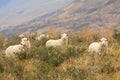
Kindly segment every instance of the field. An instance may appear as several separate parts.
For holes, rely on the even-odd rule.
[[[18,59],[17,59],[12,62],[5,58],[4,53],[5,49],[10,45],[14,44],[18,44],[20,43],[20,39],[16,36],[8,40],[4,40],[6,39],[2,36],[0,38],[0,80],[120,80],[120,33],[116,30],[112,30],[108,28],[103,30],[97,30],[87,27],[88,28],[83,28],[81,31],[71,32],[68,33],[69,37],[69,45],[66,47],[61,47],[51,48],[53,47],[47,48],[45,46],[45,42],[49,39],[45,39],[45,38],[40,41],[36,41],[32,38],[30,38],[30,39],[32,46],[31,50],[25,52],[29,54],[25,57],[23,54],[19,55]],[[88,52],[88,47],[91,42],[95,41],[99,41],[100,37],[101,39],[102,37],[106,37],[108,39],[109,45],[109,53],[105,55],[100,55],[96,54],[92,55]],[[48,32],[51,37],[52,38],[56,39],[60,38],[60,31],[55,31],[55,29],[53,30],[51,30]]]

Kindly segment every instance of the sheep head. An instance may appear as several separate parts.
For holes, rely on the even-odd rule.
[[[65,33],[64,33],[62,34],[61,35],[61,39],[66,40],[68,37],[69,36]]]
[[[30,42],[28,38],[22,38],[21,44],[24,46],[28,47],[26,48],[31,48],[31,46]]]
[[[107,46],[108,44],[108,42],[106,38],[101,38],[100,41],[101,46]]]
[[[61,34],[61,39],[63,40],[63,44],[66,45],[68,45],[68,35],[66,33],[62,33],[64,34]]]

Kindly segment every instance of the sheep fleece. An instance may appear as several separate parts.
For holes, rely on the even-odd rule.
[[[14,46],[10,46],[6,49],[5,53],[7,58],[8,57],[12,57],[15,58],[16,54],[21,52],[25,50],[24,49],[22,45],[12,45]]]

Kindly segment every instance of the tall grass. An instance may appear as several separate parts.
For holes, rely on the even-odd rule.
[[[95,29],[87,27],[85,29],[84,27],[81,31],[71,32],[68,33],[69,37],[69,45],[66,47],[60,47],[52,48],[54,47],[47,48],[45,47],[45,43],[48,39],[45,38],[40,41],[36,41],[32,38],[30,39],[31,41],[32,47],[28,54],[26,58],[21,57],[11,63],[5,58],[4,54],[4,50],[10,45],[19,44],[20,40],[17,36],[16,36],[12,38],[7,41],[1,35],[0,40],[0,66],[0,80],[120,80],[119,73],[120,75],[120,53],[119,36],[120,34],[112,33],[110,28],[104,29],[102,29],[98,31]],[[88,51],[88,47],[90,43],[94,41],[98,41],[101,37],[105,37],[108,39],[109,45],[109,52],[107,55],[101,56],[96,54],[93,56],[90,55]],[[54,28],[50,28],[50,30],[48,30],[49,35],[51,35],[51,37],[49,38],[56,39],[60,37],[59,33],[60,34],[62,32],[58,31],[53,31],[55,30]]]

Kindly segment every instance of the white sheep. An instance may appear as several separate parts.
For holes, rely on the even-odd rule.
[[[25,50],[30,48],[31,47],[30,40],[29,42],[28,38],[22,38],[22,40],[20,44],[16,45],[9,46],[5,51],[5,55],[7,58],[11,58],[16,59],[17,55],[23,52],[25,52]]]
[[[68,37],[66,33],[62,34],[61,35],[61,39],[53,40],[52,39],[47,41],[46,43],[46,47],[52,47],[63,46],[68,45]]]
[[[39,34],[41,35],[37,35],[35,38],[35,40],[41,41],[43,38],[49,38],[49,35],[45,34]]]
[[[100,55],[102,53],[108,53],[108,42],[106,38],[101,38],[99,42],[95,42],[91,43],[89,47],[89,51],[91,54],[96,53],[98,53]]]
[[[18,37],[22,39],[23,38],[26,36],[24,34],[20,34]]]

